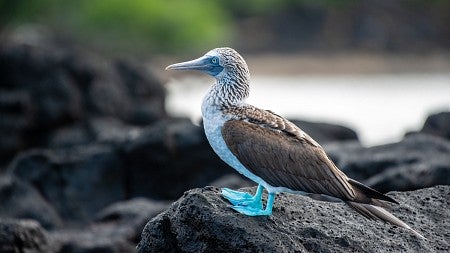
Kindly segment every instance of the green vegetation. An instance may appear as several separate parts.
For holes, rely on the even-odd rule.
[[[220,44],[228,44],[231,40],[232,23],[229,19],[229,15],[216,1],[196,0],[185,1],[181,0],[132,0],[128,1],[116,0],[89,0],[69,1],[47,0],[32,1],[22,0],[0,0],[0,23],[14,25],[30,22],[43,24],[58,32],[77,39],[81,43],[85,42],[99,46],[107,50],[118,50],[135,51],[144,50],[167,52],[177,51],[181,52],[186,49],[194,50]]]
[[[87,34],[93,35],[100,31],[109,39],[126,42],[128,40],[134,44],[141,42],[145,44],[151,49],[156,50],[171,51],[175,49],[182,50],[188,48],[193,49],[207,47],[227,39],[229,32],[229,23],[226,15],[214,2],[206,1],[189,1],[179,0],[175,1],[157,0],[136,0],[132,1],[112,0],[107,1],[101,0],[85,0],[80,6],[80,10],[76,19],[81,22],[76,26],[84,28]]]

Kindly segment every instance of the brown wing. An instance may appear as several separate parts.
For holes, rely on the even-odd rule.
[[[222,129],[222,133],[225,141],[232,152],[246,168],[256,175],[260,177],[269,184],[274,187],[285,187],[294,190],[298,190],[310,193],[323,194],[340,198],[346,200],[354,200],[356,196],[354,190],[350,184],[345,174],[341,172],[327,156],[322,148],[318,144],[302,131],[297,128],[302,135],[293,135],[289,133],[258,124],[253,123],[240,120],[230,120],[225,123]]]

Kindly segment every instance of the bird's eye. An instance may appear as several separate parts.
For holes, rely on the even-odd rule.
[[[211,60],[211,61],[213,64],[217,64],[218,63],[218,59],[215,57],[214,56]]]

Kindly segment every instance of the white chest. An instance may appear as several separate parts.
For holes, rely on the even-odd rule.
[[[227,146],[223,138],[222,133],[222,127],[227,120],[230,120],[230,117],[226,117],[217,107],[210,104],[206,97],[203,102],[202,107],[203,123],[206,136],[211,146],[215,152],[221,159],[240,173],[255,182],[262,185],[267,186],[267,185],[261,178],[257,176],[252,173],[242,165],[234,154],[230,150]]]
[[[211,146],[218,156],[229,165],[236,169],[236,167],[243,167],[237,159],[231,152],[228,148],[222,136],[222,127],[227,120],[230,120],[224,116],[217,106],[211,105],[210,101],[208,101],[208,98],[205,98],[202,104],[202,112],[203,122],[205,134]]]

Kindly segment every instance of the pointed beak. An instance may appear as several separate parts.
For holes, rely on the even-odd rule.
[[[203,71],[207,70],[211,68],[210,57],[206,56],[203,56],[199,58],[194,60],[178,63],[170,65],[165,68],[167,70],[196,70]]]

